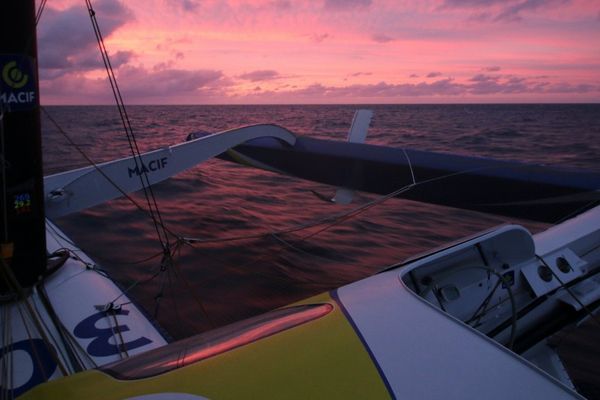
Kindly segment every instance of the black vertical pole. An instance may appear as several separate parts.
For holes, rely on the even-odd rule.
[[[0,193],[0,240],[4,264],[9,266],[22,286],[31,286],[44,271],[46,266],[45,223],[44,217],[40,119],[35,12],[35,0],[0,0]],[[0,292],[5,291],[6,287],[0,283]]]

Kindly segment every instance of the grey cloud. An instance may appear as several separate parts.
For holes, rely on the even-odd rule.
[[[588,93],[600,91],[600,87],[589,84],[580,84],[576,85],[565,83],[561,83],[553,85],[549,85],[546,91],[554,93]]]
[[[380,43],[385,43],[390,42],[396,40],[392,37],[388,36],[384,34],[373,34],[371,37],[373,41]]]
[[[364,8],[368,7],[372,4],[372,0],[324,0],[324,8],[328,10],[337,11],[344,11],[353,10],[357,8]]]
[[[511,22],[523,20],[523,13],[535,11],[541,9],[549,8],[569,2],[571,0],[445,0],[439,9],[450,9],[454,8],[472,10],[473,12],[469,19],[472,20],[502,22]]]
[[[200,5],[200,1],[196,0],[171,0],[171,2],[185,11],[191,12],[196,10],[199,6]]]
[[[277,92],[271,91],[261,93],[261,98],[289,99],[293,98],[300,99],[321,99],[330,101],[344,99],[387,98],[391,99],[403,97],[432,97],[443,96],[448,97],[469,95],[473,96],[501,94],[560,93],[581,93],[600,92],[600,87],[588,84],[573,85],[566,83],[560,83],[552,84],[548,82],[508,75],[504,76],[493,76],[482,74],[477,74],[469,79],[466,83],[459,83],[451,78],[441,79],[430,83],[424,82],[409,84],[393,84],[382,82],[375,84],[357,84],[340,87],[327,86],[317,83],[304,88]]]
[[[553,5],[566,3],[569,0],[524,0],[511,5],[509,5],[505,8],[498,14],[494,18],[495,21],[518,21],[522,19],[521,13],[525,11],[532,11],[541,8],[548,8]]]
[[[322,98],[326,99],[345,98],[393,97],[420,96],[453,95],[462,94],[465,90],[465,86],[455,82],[449,78],[431,83],[407,84],[389,84],[385,82],[380,82],[376,84],[357,84],[344,87],[337,87],[325,86],[321,84],[314,84],[307,87],[291,91],[281,92],[282,97],[291,95],[302,98]]]
[[[252,82],[256,82],[277,79],[281,78],[280,74],[276,71],[272,70],[257,70],[253,71],[239,75],[238,77],[239,79],[248,80]]]
[[[316,34],[316,33],[310,36],[310,37],[313,42],[320,43],[324,41],[325,39],[329,38],[330,35],[326,33],[322,34]]]
[[[123,92],[134,97],[144,97],[171,96],[186,93],[191,93],[203,90],[212,90],[217,87],[222,86],[218,84],[223,77],[222,71],[212,70],[198,70],[190,71],[186,70],[168,69],[153,71],[149,71],[143,68],[135,67],[124,67],[119,72],[118,79],[123,82],[127,82],[123,85]]]
[[[234,83],[224,76],[221,71],[213,70],[199,70],[189,71],[173,69],[149,70],[139,67],[124,66],[116,73],[125,101],[129,103],[155,103],[165,104],[179,101],[179,99],[203,101],[201,99],[222,98],[227,97],[227,89]],[[56,102],[72,102],[71,97],[79,102],[82,97],[93,99],[93,102],[106,103],[111,103],[110,86],[106,79],[90,79],[78,72],[74,72],[52,79],[40,82],[42,92],[47,93],[44,97]]]
[[[480,7],[485,7],[497,4],[506,4],[508,0],[445,0],[443,3],[443,7],[454,8],[459,8]]]
[[[47,7],[45,13],[38,30],[38,42],[40,66],[43,75],[54,75],[81,70],[88,70],[104,67],[100,60],[98,48],[91,24],[89,16],[83,6],[74,6],[61,11]],[[102,32],[104,37],[108,37],[116,30],[132,18],[130,11],[117,0],[103,0],[96,3],[95,9],[97,16],[101,23]],[[117,64],[125,62],[133,56],[131,52],[115,55],[118,59]]]
[[[291,1],[287,0],[274,0],[270,2],[270,6],[275,9],[283,11],[289,10],[293,7]]]

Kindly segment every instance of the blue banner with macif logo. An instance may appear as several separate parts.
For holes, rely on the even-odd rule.
[[[35,76],[35,70],[32,59],[25,55],[12,55],[0,54],[0,105],[4,111],[17,111],[30,110],[36,107],[38,103],[38,97]]]

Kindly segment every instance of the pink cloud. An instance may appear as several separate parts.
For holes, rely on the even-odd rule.
[[[277,94],[276,101],[295,102],[314,96],[314,100],[352,102],[354,96],[373,101],[409,101],[413,98],[446,101],[487,98],[505,99],[507,94],[536,96],[541,101],[568,98],[577,101],[599,101],[600,57],[598,6],[591,1],[581,0],[542,2],[538,0],[435,0],[426,3],[385,0],[326,0],[315,2],[296,2],[289,0],[147,0],[143,2],[128,2],[124,0],[96,0],[98,16],[117,74],[128,78],[121,86],[139,101],[143,101],[142,94],[149,96],[147,102],[214,102],[266,101]],[[53,0],[39,26],[39,44],[43,99],[70,98],[57,82],[82,94],[81,102],[102,102],[103,70],[85,10],[77,0]],[[254,91],[252,82],[260,83],[261,91]],[[68,79],[80,82],[80,86],[67,84]]]

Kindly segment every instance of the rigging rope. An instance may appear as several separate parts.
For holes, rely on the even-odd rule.
[[[0,348],[4,349],[0,353],[0,383],[5,383],[0,386],[7,387],[12,384],[14,375],[14,368],[11,368],[12,363],[10,357],[6,355],[12,354],[13,348],[13,342],[11,333],[11,315],[9,307],[1,307],[2,312],[0,316],[0,325],[3,327],[2,332],[2,341],[0,344]],[[8,398],[8,391],[0,390],[0,399]]]
[[[2,243],[9,241],[8,224],[7,184],[6,177],[6,171],[7,163],[5,155],[5,142],[4,119],[4,112],[3,103],[0,103],[0,164],[2,184],[2,209],[4,225],[3,228],[3,239]]]
[[[133,130],[108,54],[98,23],[95,12],[90,0],[86,0],[86,4],[108,76],[113,93],[136,167],[142,172],[139,176],[143,189],[148,209],[144,208],[119,188],[92,162],[90,163],[129,200],[138,208],[148,214],[152,220],[160,243],[163,249],[162,253],[151,257],[152,258],[162,254],[163,258],[161,263],[166,265],[173,264],[172,258],[175,252],[171,247],[169,233],[179,240],[179,236],[167,229],[164,223],[155,197],[146,172],[141,155]],[[417,183],[411,163],[405,151],[413,183],[341,215],[324,218],[319,221],[276,232],[270,232],[240,237],[235,237],[209,240],[211,239],[185,238],[185,243],[189,245],[213,242],[222,242],[236,240],[242,240],[261,237],[270,235],[283,242],[284,245],[294,248],[291,244],[277,237],[277,235],[295,232],[319,225],[325,225],[321,229],[303,236],[299,241],[304,241],[317,235],[340,223],[355,217],[370,208],[413,188],[418,185],[460,174],[470,172],[466,171],[451,174]],[[37,14],[36,20],[39,21],[47,0],[43,0]],[[174,245],[179,248],[179,244]]]
[[[193,244],[215,243],[253,239],[291,233],[330,223],[326,227],[312,234],[308,235],[305,239],[316,235],[338,224],[361,214],[371,208],[411,189],[416,185],[409,184],[385,195],[380,196],[373,200],[347,211],[332,216],[328,216],[320,219],[281,230],[265,232],[251,235],[211,239],[205,239],[190,237],[182,237],[187,244],[195,245]]]
[[[542,257],[536,254],[536,258],[538,258],[543,265],[549,269],[552,274],[554,278],[556,278],[559,283],[561,288],[565,289],[569,295],[573,298],[589,317],[600,327],[600,320],[577,296],[571,289],[570,287],[565,284],[562,280],[547,263]]]
[[[79,372],[85,369],[83,362],[73,347],[73,341],[69,340],[70,332],[64,326],[64,325],[56,313],[48,297],[44,287],[44,282],[41,282],[37,293],[44,308],[44,310],[50,318],[57,331],[60,342],[65,350],[70,364],[66,364],[67,367],[70,367],[71,373]],[[41,321],[53,342],[55,348],[60,348],[57,345],[59,342],[54,336],[42,317]],[[41,314],[37,308],[35,301],[33,305],[37,313],[41,315]],[[83,352],[87,355],[87,352]]]
[[[160,243],[164,250],[165,255],[170,254],[169,247],[170,247],[168,233],[166,229],[155,197],[141,156],[141,152],[137,143],[129,116],[125,107],[124,101],[120,90],[117,81],[101,31],[96,17],[96,13],[92,5],[91,0],[85,0],[86,5],[108,77],[108,78],[127,138],[132,156],[134,160],[135,166],[140,173],[139,178],[142,185],[144,194],[148,207],[148,211],[153,221],[156,232]]]
[[[35,21],[36,26],[38,25],[45,8],[47,1],[48,0],[42,0],[36,14]]]
[[[192,297],[197,304],[206,320],[207,320],[212,328],[216,328],[216,325],[208,313],[204,304],[189,284],[189,280],[184,276],[183,277],[183,272],[179,265],[175,261],[175,257],[173,257],[173,271],[176,278],[183,282]],[[179,240],[173,250],[174,256],[176,251],[179,257],[182,245],[186,243],[182,240]]]
[[[45,107],[41,107],[41,109],[44,114],[54,126],[65,138],[69,143],[72,146],[84,157],[86,161],[98,171],[114,188],[120,192],[123,197],[124,197],[139,210],[146,214],[156,223],[156,220],[152,217],[152,213],[145,208],[126,192],[103,171],[94,160],[91,159],[85,152],[70,136],[50,114]],[[162,222],[158,222],[162,229],[176,238],[180,238],[177,234],[168,229]],[[163,250],[162,255],[164,252],[164,245]]]
[[[50,114],[45,107],[41,107],[43,113],[54,126],[65,138],[86,160],[91,165],[125,198],[140,211],[149,215],[147,210],[143,207],[132,197],[116,184],[87,154],[70,136]],[[124,263],[120,263],[110,260],[112,264],[130,265],[141,264],[162,256],[161,265],[165,265],[174,264],[173,256],[183,242],[179,235],[173,232],[165,226],[161,225],[165,230],[177,240],[174,248],[163,249],[159,252],[143,259]],[[129,286],[123,290],[121,294],[114,299],[109,304],[114,304],[119,298],[128,293],[139,284],[149,282],[165,271],[165,268],[161,268],[148,278],[138,279]],[[188,282],[183,280],[190,293],[197,303],[200,304],[201,312],[204,314],[211,326],[215,326],[201,302],[190,288]],[[63,236],[52,227],[53,233],[62,239],[74,246],[76,245],[69,239]],[[68,250],[73,256],[83,262],[72,250]]]
[[[41,325],[40,319],[33,309],[27,298],[23,288],[14,275],[12,271],[0,256],[0,274],[7,286],[8,287],[17,294],[18,298],[16,305],[23,319],[23,323],[31,341],[32,337],[28,328],[27,323],[20,309],[20,305],[25,305],[27,311],[35,328],[40,335],[44,343],[51,343],[45,331]],[[68,374],[67,369],[58,355],[54,352],[50,352],[53,359],[57,365],[62,375],[67,376]],[[35,352],[35,346],[32,347]]]
[[[270,231],[251,235],[239,236],[211,239],[206,239],[190,237],[182,238],[189,244],[219,243],[221,242],[245,240],[259,238],[272,235],[279,235],[304,230],[308,228],[331,222],[331,225],[322,230],[323,231],[344,221],[362,213],[370,208],[385,202],[390,199],[410,190],[416,187],[433,183],[457,176],[478,172],[497,169],[502,167],[496,166],[487,166],[458,171],[415,182],[401,187],[385,195],[382,195],[373,200],[348,211],[332,216],[325,217],[321,219],[303,224],[297,225],[293,227],[276,231]],[[517,169],[529,167],[529,165],[511,167]],[[322,231],[319,231],[310,236],[314,236]],[[414,180],[414,173],[411,172],[412,176]]]

